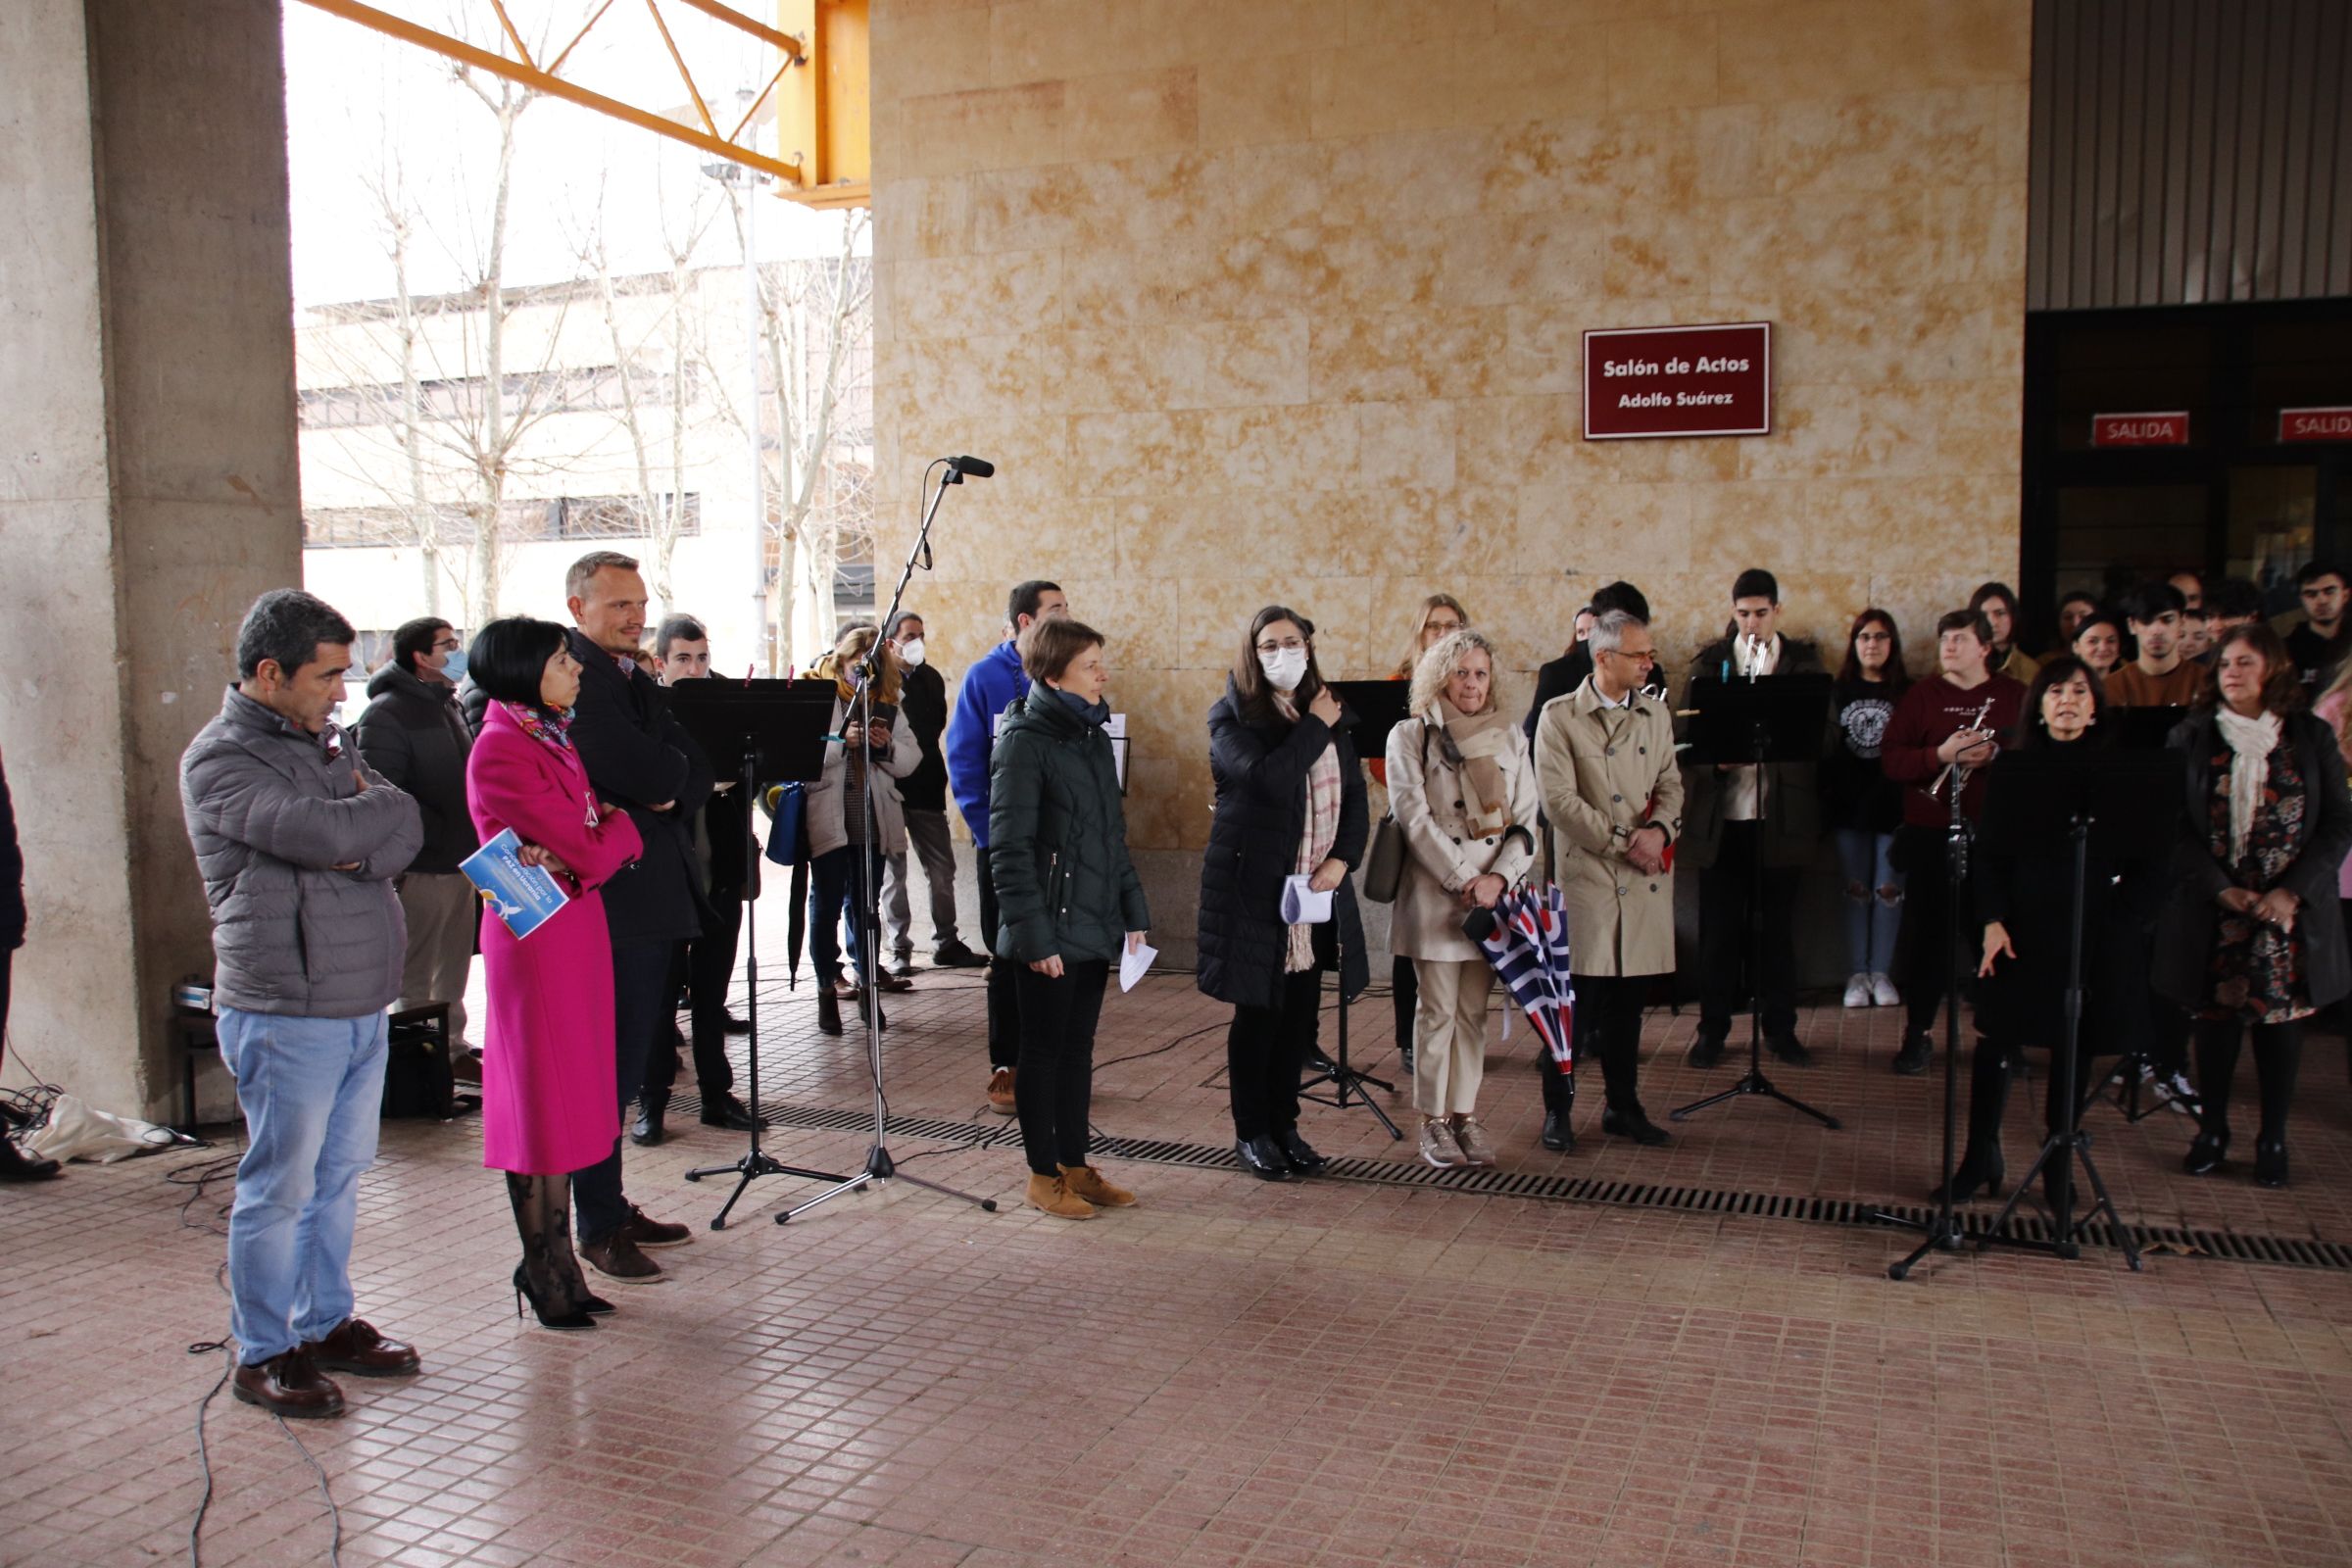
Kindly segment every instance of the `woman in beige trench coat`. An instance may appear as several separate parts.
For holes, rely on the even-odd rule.
[[[1487,1006],[1494,972],[1461,926],[1471,907],[1491,906],[1535,863],[1538,797],[1526,734],[1496,700],[1494,646],[1480,632],[1465,629],[1449,633],[1431,646],[1415,666],[1408,702],[1410,717],[1391,730],[1386,753],[1391,808],[1407,847],[1392,928],[1392,952],[1411,960],[1418,990],[1414,1021],[1414,1105],[1422,1112],[1419,1152],[1434,1167],[1494,1165],[1495,1152],[1475,1113],[1484,1065]]]
[[[1576,1003],[1574,1022],[1579,1060],[1599,1059],[1606,1093],[1601,1131],[1646,1144],[1666,1143],[1668,1135],[1648,1120],[1639,1099],[1637,1081],[1642,1004],[1649,977],[1674,968],[1673,879],[1666,856],[1680,828],[1683,787],[1675,754],[1671,714],[1664,701],[1642,690],[1655,654],[1648,625],[1628,612],[1614,612],[1597,621],[1589,642],[1594,658],[1594,672],[1571,695],[1553,700],[1543,709],[1534,740],[1536,768],[1550,831],[1553,871],[1567,909]]]

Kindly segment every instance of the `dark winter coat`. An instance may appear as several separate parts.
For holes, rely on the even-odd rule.
[[[927,664],[903,671],[900,707],[902,720],[912,732],[920,749],[920,761],[914,771],[897,782],[898,795],[906,809],[941,812],[946,809],[948,774],[940,740],[950,718],[944,677],[937,668]]]
[[[1050,688],[1037,687],[1011,704],[991,761],[989,854],[1000,918],[996,956],[1014,961],[1118,959],[1126,932],[1149,929],[1149,906],[1127,846],[1122,802],[1112,746],[1105,730]]]
[[[2352,794],[2348,794],[2346,767],[2332,731],[2307,711],[2285,716],[2281,744],[2292,744],[2309,795],[2297,856],[2273,885],[2288,889],[2302,901],[2292,931],[2302,950],[2308,1000],[2321,1008],[2352,993],[2352,970],[2337,889],[2337,873],[2352,845]],[[2222,745],[2214,712],[2203,710],[2174,728],[2167,745],[2186,751],[2185,795],[2171,865],[2172,894],[2158,921],[2153,969],[2156,990],[2186,1008],[2202,1009],[2212,1003],[2210,965],[2220,913],[2219,895],[2234,883],[2210,850],[2212,760]]]
[[[470,735],[478,737],[483,727],[490,700],[487,693],[468,678],[460,683],[456,693],[456,701]]]
[[[643,841],[643,857],[604,884],[606,916],[614,946],[699,937],[710,910],[691,827],[713,791],[712,765],[670,711],[664,692],[642,666],[629,673],[576,629],[568,632],[570,650],[583,667],[570,735],[600,799],[626,808]],[[649,808],[673,802],[666,811]]]
[[[1821,824],[1815,763],[1808,761],[1764,764],[1764,814],[1760,847],[1765,863],[1778,866],[1809,865],[1817,850]],[[1707,869],[1715,862],[1722,843],[1731,780],[1711,761],[1687,763],[1682,836],[1679,841],[1677,866],[1693,870]],[[1775,672],[1762,678],[1825,672],[1814,644],[1784,636]],[[1736,669],[1731,639],[1723,638],[1701,649],[1690,665],[1690,678],[1722,676],[1726,669]],[[1684,708],[1694,707],[1686,684]]]
[[[180,788],[184,818],[205,887],[213,924],[216,999],[223,1005],[251,1012],[320,1018],[362,1018],[386,1007],[400,995],[407,941],[404,914],[390,882],[413,860],[422,840],[420,818],[414,799],[370,770],[338,728],[312,735],[232,687],[220,713],[199,732],[181,758]],[[354,774],[368,772],[365,791]]]
[[[396,662],[384,664],[369,680],[367,691],[370,701],[354,727],[354,740],[371,767],[416,800],[425,833],[423,845],[408,871],[450,875],[480,846],[466,797],[466,762],[473,740],[449,687],[431,685]]]
[[[1332,855],[1346,863],[1350,872],[1335,890],[1333,921],[1314,927],[1317,958],[1329,963],[1334,933],[1345,951],[1340,968],[1343,995],[1352,999],[1368,984],[1369,970],[1352,876],[1366,850],[1369,829],[1365,786],[1351,733],[1357,716],[1344,707],[1336,729],[1305,712],[1294,723],[1278,718],[1254,723],[1244,716],[1238,692],[1229,678],[1226,694],[1209,710],[1210,760],[1216,800],[1203,865],[1199,908],[1198,986],[1207,996],[1236,1004],[1269,1008],[1280,1004],[1289,935],[1280,910],[1283,882],[1294,873],[1300,841],[1307,827],[1307,771],[1326,745],[1336,745],[1343,785],[1342,808]]]
[[[1981,959],[1983,927],[1997,920],[2005,927],[2017,956],[1998,960],[1991,977],[1975,982],[1979,1033],[2039,1049],[2057,1046],[2063,1035],[2066,980],[2073,934],[2074,871],[2072,855],[2049,846],[2007,842],[1995,810],[1990,812],[1979,836],[1973,887],[1977,917],[1961,947],[1973,960]],[[2082,1051],[2090,1055],[2123,1053],[2147,1026],[2148,929],[2161,903],[2171,862],[2168,844],[2140,846],[2138,854],[2119,853],[2093,836],[2086,858],[2084,893]],[[2100,754],[2095,737],[2002,756],[1986,770],[1987,802],[2002,796],[2014,757],[2058,758],[2057,765],[2088,763]]]
[[[0,953],[6,953],[24,945],[27,926],[27,912],[24,887],[24,861],[18,839],[13,805],[4,770],[0,767]]]

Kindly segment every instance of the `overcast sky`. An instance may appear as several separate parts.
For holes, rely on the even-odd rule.
[[[288,4],[285,22],[294,288],[298,306],[383,297],[393,292],[381,203],[370,186],[401,188],[417,219],[410,287],[421,294],[465,285],[479,269],[495,183],[496,122],[441,57],[300,4]],[[519,120],[508,229],[507,281],[517,285],[578,277],[582,240],[600,227],[617,273],[667,268],[663,234],[688,232],[696,200],[715,214],[697,256],[706,266],[734,263],[739,249],[716,187],[699,169],[710,157],[691,147],[555,98],[540,98]],[[686,105],[688,96],[645,8],[615,4],[565,64],[564,76],[611,96],[661,112]],[[732,128],[737,89],[761,85],[775,67],[757,40],[678,4],[662,12],[723,132]],[[838,246],[842,216],[772,199],[760,203],[762,259],[830,254]],[[570,39],[594,7],[577,0],[510,0],[509,12],[542,62]],[[376,0],[380,7],[441,31],[461,35],[466,24],[439,0]],[[493,18],[488,6],[464,8]]]

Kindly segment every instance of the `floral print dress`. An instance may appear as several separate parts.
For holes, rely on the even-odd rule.
[[[2265,1024],[2294,1021],[2314,1014],[2307,988],[2302,931],[2282,932],[2244,913],[2224,909],[2220,914],[2210,969],[2209,1004],[2196,1014],[2206,1020],[2239,1019]],[[2234,885],[2260,893],[2270,891],[2296,858],[2310,798],[2292,744],[2283,740],[2270,754],[2263,801],[2254,815],[2243,859],[2230,864],[2230,815],[2231,753],[2221,747],[2210,762],[2209,851],[2229,871]]]

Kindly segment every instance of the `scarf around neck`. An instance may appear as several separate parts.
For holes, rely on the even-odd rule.
[[[1328,743],[1308,768],[1306,819],[1294,868],[1296,874],[1311,875],[1331,854],[1336,838],[1344,789],[1335,744]],[[1299,973],[1314,967],[1311,924],[1298,923],[1289,926],[1285,973]],[[1274,705],[1286,718],[1296,723],[1298,713],[1294,693],[1272,693]]]
[[[573,709],[555,710],[552,716],[535,706],[503,700],[499,704],[530,738],[563,750],[572,750],[568,732],[573,719]]]
[[[2220,734],[2232,753],[2230,786],[2230,825],[2232,867],[2244,858],[2255,813],[2260,804],[2267,780],[2268,758],[2282,736],[2280,716],[2268,710],[2251,719],[2223,705],[2216,709]]]
[[[1493,837],[1514,825],[1511,813],[1509,780],[1502,760],[1508,756],[1514,721],[1491,703],[1484,712],[1468,716],[1455,709],[1448,698],[1440,695],[1437,718],[1441,719],[1442,754],[1456,766],[1468,788],[1464,798],[1467,824],[1478,837]]]

